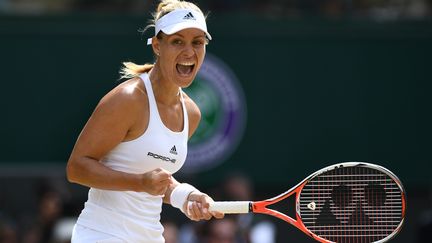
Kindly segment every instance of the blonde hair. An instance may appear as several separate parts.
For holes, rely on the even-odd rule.
[[[157,10],[152,14],[153,18],[147,26],[142,31],[143,33],[148,29],[155,26],[156,21],[165,15],[177,9],[192,9],[202,13],[202,12],[198,6],[190,2],[178,0],[162,0],[158,5]],[[147,63],[142,65],[131,62],[122,62],[123,66],[120,71],[120,75],[121,75],[120,79],[128,79],[136,77],[143,73],[147,73],[153,68],[154,64]],[[163,38],[158,33],[157,37],[158,39]]]

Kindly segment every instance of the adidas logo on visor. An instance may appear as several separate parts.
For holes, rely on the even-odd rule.
[[[193,20],[197,20],[196,19],[190,11],[188,14],[183,17],[183,19]]]

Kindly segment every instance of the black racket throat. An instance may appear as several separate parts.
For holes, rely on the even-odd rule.
[[[282,200],[272,204],[267,205],[266,208],[280,212],[294,219],[296,218],[296,195],[295,193],[287,197]]]

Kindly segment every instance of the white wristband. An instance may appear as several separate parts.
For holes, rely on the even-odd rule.
[[[198,191],[196,188],[189,184],[185,183],[181,183],[175,187],[170,196],[171,205],[174,207],[178,208],[183,212],[184,212],[183,207],[190,193],[192,193],[194,191]]]

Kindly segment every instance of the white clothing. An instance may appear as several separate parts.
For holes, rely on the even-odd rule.
[[[94,230],[91,229],[80,225],[76,224],[73,229],[73,233],[72,237],[71,242],[78,243],[124,243],[126,242],[112,235]]]
[[[165,241],[162,236],[163,228],[160,222],[160,215],[162,207],[162,196],[154,196],[145,192],[125,191],[114,191],[91,188],[88,195],[88,200],[78,219],[77,224],[98,231],[109,234],[128,242],[160,243]],[[134,140],[120,143],[101,160],[104,164],[114,170],[139,174],[151,171],[157,168],[162,168],[172,173],[178,171],[184,163],[187,153],[187,143],[189,130],[188,117],[183,97],[182,91],[180,90],[184,121],[182,132],[173,132],[165,126],[160,118],[150,79],[146,73],[140,76],[146,87],[149,103],[149,121],[148,126],[144,134]]]

